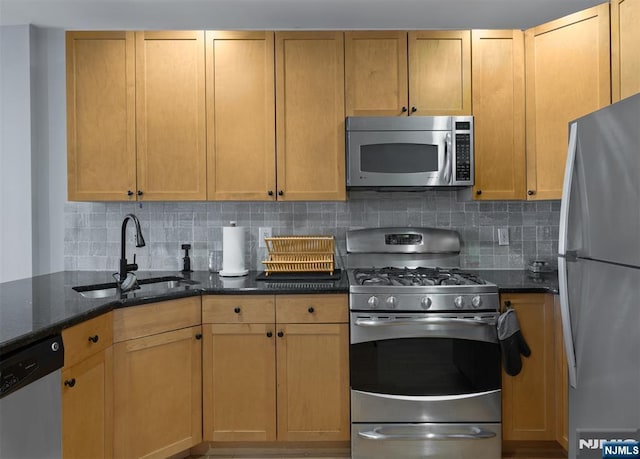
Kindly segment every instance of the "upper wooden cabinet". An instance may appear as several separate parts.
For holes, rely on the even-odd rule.
[[[67,32],[68,196],[70,200],[204,200],[206,196],[206,177],[204,31],[181,31],[173,32]]]
[[[134,32],[66,32],[67,117],[67,149],[68,199],[81,201],[128,200],[127,191],[136,192],[135,119],[135,55]]]
[[[344,45],[343,32],[275,32],[276,66],[276,108],[277,186],[278,200],[346,200],[345,163],[344,55]]]
[[[275,200],[275,109],[274,32],[231,32],[209,31],[206,35],[206,90],[207,112],[207,199],[212,200]]]
[[[472,73],[475,152],[475,175],[474,198],[481,200],[496,200],[523,199],[525,195],[525,116],[524,45],[523,32],[519,30],[472,30]]]
[[[561,195],[568,140],[568,123],[573,120],[609,104],[611,99],[609,33],[609,4],[602,4],[525,31],[527,163],[527,193],[529,199],[560,199]]]
[[[611,0],[611,48],[612,98],[614,102],[640,92],[640,0]]]
[[[418,115],[471,115],[471,54],[470,31],[411,31],[408,35],[409,65],[409,91],[410,107],[409,111]]]
[[[347,116],[364,116],[449,115],[471,114],[471,51],[469,31],[363,31],[345,33],[346,96]]]
[[[345,33],[345,68],[346,112],[347,116],[393,116],[406,115],[408,111],[408,69],[407,46],[407,32],[401,31],[354,31]]]
[[[138,184],[138,194],[145,200],[204,200],[206,196],[206,165],[204,31],[156,31],[150,32],[136,32],[136,108]]]

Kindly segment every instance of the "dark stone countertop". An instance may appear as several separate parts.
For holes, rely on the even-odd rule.
[[[554,271],[543,273],[533,273],[527,270],[509,270],[489,269],[487,270],[473,270],[478,276],[497,285],[501,293],[543,293],[558,294],[558,272]]]
[[[169,288],[167,283],[147,284],[140,289],[101,299],[86,298],[71,288],[75,286],[113,283],[112,271],[65,271],[0,284],[0,354],[5,354],[59,332],[63,329],[118,308],[204,294],[297,294],[320,293],[348,293],[348,284],[344,271],[339,280],[305,281],[256,281],[257,271],[242,277],[221,277],[217,274],[204,271],[192,272],[188,277],[199,284]],[[184,277],[182,272],[145,271],[136,273],[138,280],[168,276]]]
[[[65,271],[11,282],[0,283],[0,354],[5,354],[58,332],[63,329],[118,308],[205,294],[293,294],[348,293],[348,282],[344,271],[338,280],[314,281],[310,280],[288,281],[277,280],[257,281],[255,270],[244,277],[221,277],[217,274],[204,271],[192,272],[188,277],[198,284],[169,288],[166,283],[146,285],[141,289],[102,299],[85,298],[71,288],[80,285],[104,284],[113,282],[112,271]],[[536,276],[526,270],[473,270],[481,277],[498,285],[502,293],[558,293],[557,271]],[[168,276],[184,277],[182,272],[145,271],[136,273],[139,280]]]

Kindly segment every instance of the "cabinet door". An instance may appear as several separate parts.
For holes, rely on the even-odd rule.
[[[212,200],[275,200],[275,105],[274,36],[273,32],[227,32],[211,31],[206,33],[207,153],[207,199]]]
[[[112,391],[112,346],[72,366],[64,368],[62,372],[62,457],[67,458],[108,458],[113,457],[113,445],[112,441],[113,425],[112,410],[113,406]]]
[[[409,65],[409,96],[410,114],[423,115],[471,115],[471,58],[470,31],[466,31],[410,31],[408,37]]]
[[[277,369],[278,439],[284,441],[344,441],[350,439],[350,416],[349,393],[348,353],[349,345],[347,324],[288,324],[277,326]]]
[[[611,0],[611,50],[612,98],[614,102],[640,92],[640,4],[640,0]]]
[[[343,32],[276,32],[276,126],[277,148],[277,187],[279,200],[346,200],[345,164],[344,55]]]
[[[205,68],[204,31],[157,31],[153,32],[136,32],[136,106],[138,190],[143,193],[138,199],[153,200],[205,200],[206,194]]]
[[[555,440],[555,377],[554,308],[552,295],[544,294],[502,294],[501,298],[503,302],[510,301],[510,305],[516,311],[522,333],[531,350],[530,358],[522,356],[522,370],[517,376],[510,376],[503,372],[502,389],[503,440]]]
[[[527,163],[527,193],[529,199],[561,199],[568,140],[568,122],[610,104],[609,4],[603,4],[527,30],[525,36]]]
[[[346,116],[404,116],[408,115],[407,32],[401,31],[354,31],[345,33],[345,68]]]
[[[204,441],[271,441],[276,440],[275,332],[273,324],[241,324],[205,325],[203,357]]]
[[[67,149],[68,199],[72,201],[122,201],[131,199],[127,192],[136,190],[135,137],[135,99],[134,76],[135,66],[134,33],[124,32],[66,32],[67,123]]]
[[[202,436],[202,379],[200,325],[122,342],[114,344],[114,372],[117,376],[114,380],[114,457],[130,457],[163,458],[176,454],[200,443]]]
[[[475,175],[474,198],[482,200],[521,199],[525,198],[525,149],[524,47],[523,32],[518,30],[472,30],[472,74],[475,153]]]

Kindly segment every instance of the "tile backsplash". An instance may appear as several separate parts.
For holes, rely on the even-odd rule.
[[[347,202],[156,202],[130,203],[102,203],[68,202],[65,206],[64,262],[66,270],[117,270],[120,253],[121,224],[126,213],[135,213],[140,220],[147,245],[143,248],[134,248],[134,231],[131,222],[127,228],[127,257],[131,261],[135,252],[140,270],[181,270],[183,252],[180,246],[185,243],[192,243],[191,260],[193,270],[207,270],[209,252],[213,252],[216,270],[222,267],[222,227],[233,221],[247,228],[246,265],[249,269],[263,270],[262,260],[266,258],[266,249],[258,247],[258,227],[272,227],[273,235],[310,234],[334,234],[340,247],[343,243],[346,230],[367,227],[403,226],[421,226],[456,229],[463,240],[461,263],[466,268],[479,268],[523,269],[532,259],[542,259],[554,264],[558,245],[559,201],[519,202],[475,202],[462,200],[455,191],[436,190],[416,193],[351,193]],[[509,245],[498,246],[498,228],[508,228]]]

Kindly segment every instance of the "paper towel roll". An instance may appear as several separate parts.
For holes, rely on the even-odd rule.
[[[223,258],[222,269],[219,273],[220,276],[241,276],[245,275],[249,272],[245,267],[244,253],[245,249],[245,227],[230,226],[228,227],[223,227]]]

